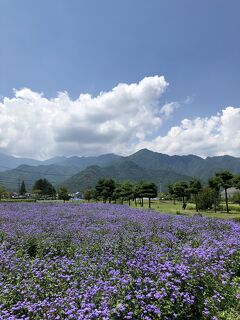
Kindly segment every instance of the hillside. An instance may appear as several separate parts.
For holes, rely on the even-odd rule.
[[[70,157],[56,157],[43,161],[21,158],[17,158],[2,154],[0,154],[0,162],[5,170],[9,167],[17,165],[20,161],[32,163],[32,165],[23,164],[11,170],[0,172],[0,183],[6,186],[8,190],[17,191],[22,180],[24,180],[29,191],[31,189],[36,179],[42,178],[46,178],[56,186],[58,186],[64,183],[71,191],[74,191],[88,187],[94,186],[99,178],[110,177],[116,180],[131,180],[135,181],[144,180],[149,180],[155,182],[162,190],[166,190],[168,184],[177,180],[188,179],[191,177],[198,177],[204,182],[217,172],[222,170],[227,169],[235,173],[240,173],[240,158],[237,158],[225,155],[226,156],[209,157],[205,159],[194,155],[188,155],[180,156],[176,155],[172,156],[151,151],[146,149],[142,149],[134,154],[124,157],[113,154],[107,154],[94,157],[80,157],[76,156]]]
[[[45,178],[55,185],[65,180],[70,177],[77,172],[78,172],[78,168],[72,167],[66,167],[60,166],[56,164],[51,165],[31,166],[26,165],[22,165],[15,169],[10,170],[2,172],[0,172],[0,184],[4,185],[8,190],[13,191],[18,191],[21,183],[24,179],[27,191],[31,191],[35,181],[41,178]]]
[[[45,178],[47,179],[56,186],[57,185],[69,178],[78,172],[84,169],[93,164],[104,166],[108,165],[117,159],[122,157],[112,154],[107,154],[96,157],[72,157],[68,158],[64,157],[56,157],[42,162],[36,160],[33,165],[29,165],[23,164],[14,169],[0,172],[0,184],[4,185],[8,190],[13,191],[18,191],[20,183],[24,180],[27,190],[31,191],[35,181],[41,178]],[[39,163],[45,163],[40,165],[36,165]],[[19,160],[20,161],[25,159]]]
[[[122,181],[126,180],[137,181],[146,180],[154,182],[158,187],[158,189],[163,191],[166,190],[168,184],[180,180],[189,180],[192,178],[190,176],[179,174],[173,171],[160,169],[156,170],[143,168],[131,161],[126,160],[116,162],[110,166],[106,167],[92,166],[78,173],[72,177],[63,182],[62,185],[68,188],[71,192],[82,191],[87,188],[94,187],[97,181],[101,178],[111,178],[117,181]]]
[[[93,165],[97,165],[102,167],[110,165],[112,162],[122,158],[123,157],[113,154],[109,153],[111,154],[106,154],[94,157],[81,157],[75,156],[67,158],[66,158],[58,163],[59,165],[69,167],[73,166],[79,169],[80,170],[82,170],[88,167]]]
[[[172,170],[177,173],[184,174],[195,177],[199,177],[203,181],[205,181],[216,172],[227,169],[235,173],[240,172],[240,158],[230,157],[232,156],[227,156],[209,157],[205,159],[194,155],[186,155],[180,156],[176,155],[172,156],[151,151],[147,149],[143,149],[125,158],[126,159],[132,161],[138,165],[144,168],[149,169],[163,169]]]

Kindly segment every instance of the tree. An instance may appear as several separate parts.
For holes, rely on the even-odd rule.
[[[137,200],[136,200],[137,198],[140,199],[140,206],[143,207],[143,190],[142,190],[143,188],[142,187],[143,181],[141,181],[135,185],[134,192],[135,206],[137,206]]]
[[[63,187],[61,187],[60,189],[59,187],[58,194],[58,198],[59,200],[63,200],[65,204],[65,201],[68,201],[70,198],[67,188]]]
[[[107,200],[108,198],[109,203],[111,203],[113,195],[115,188],[115,183],[113,179],[105,179],[105,184],[104,182],[105,191],[104,189]]]
[[[208,185],[214,192],[214,211],[216,214],[217,210],[217,202],[219,202],[220,195],[219,197],[220,189],[221,181],[219,177],[216,176],[211,178],[208,181]]]
[[[133,183],[129,181],[124,181],[126,182],[122,182],[121,186],[122,190],[121,197],[122,195],[123,200],[127,200],[129,204],[130,207],[130,202],[132,198],[133,200],[134,194],[134,185]]]
[[[115,187],[114,192],[112,198],[116,203],[117,200],[121,200],[120,201],[122,205],[124,200],[124,195],[123,184],[119,182],[115,184]]]
[[[201,210],[205,210],[212,209],[212,207],[216,201],[215,191],[212,189],[208,187],[206,187],[200,191],[197,197],[198,197],[198,208]]]
[[[8,195],[8,193],[5,187],[1,185],[0,186],[0,202],[2,198],[3,197]]]
[[[170,184],[169,186],[168,184],[168,192],[171,197],[172,199],[173,197],[173,203],[175,206],[175,202],[176,198],[175,199],[176,195],[174,189],[174,184]]]
[[[227,213],[229,213],[228,201],[228,197],[227,190],[228,188],[232,187],[233,183],[233,174],[229,171],[227,170],[226,170],[216,173],[216,178],[217,176],[220,180],[220,186],[224,189],[225,193],[225,198]]]
[[[114,180],[110,179],[99,179],[97,183],[95,188],[96,192],[96,197],[101,198],[105,204],[108,199],[109,203],[111,203],[115,188],[115,184]]]
[[[104,203],[104,199],[102,199],[102,193],[103,194],[105,179],[99,179],[95,187],[95,191],[97,199],[101,199],[103,200]]]
[[[42,196],[50,196],[55,197],[56,195],[56,191],[52,184],[46,179],[40,179],[36,181],[33,188],[33,192],[39,191],[36,193],[38,193]]]
[[[87,189],[86,189],[83,194],[84,199],[88,201],[89,202],[90,200],[95,198],[95,190],[91,188]]]
[[[234,176],[233,181],[233,185],[235,188],[240,190],[240,174],[237,174],[239,175]]]
[[[27,191],[26,190],[25,183],[26,182],[22,181],[19,191],[20,196],[21,195],[25,195]]]
[[[200,180],[199,180],[195,178],[196,179],[191,180],[189,183],[189,193],[193,195],[196,206],[196,210],[198,213],[198,197],[197,197],[199,193],[202,189],[202,186]]]
[[[188,183],[185,181],[179,181],[181,182],[176,182],[173,186],[173,191],[176,196],[177,197],[182,199],[183,206],[185,206],[185,199],[189,194]]]
[[[157,186],[152,182],[147,182],[143,181],[138,184],[137,185],[137,192],[138,196],[142,199],[141,206],[143,206],[143,198],[148,198],[148,205],[150,209],[151,207],[151,198],[155,198],[157,195]]]

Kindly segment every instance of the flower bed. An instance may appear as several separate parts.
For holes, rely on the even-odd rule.
[[[0,205],[0,319],[170,319],[227,319],[228,316],[239,312],[239,307],[240,245],[240,225],[233,222],[199,217],[189,218],[182,216],[159,215],[158,213],[128,208],[127,206],[102,204],[51,204],[13,203]]]

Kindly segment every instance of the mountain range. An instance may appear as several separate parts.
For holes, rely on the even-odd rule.
[[[64,185],[72,192],[81,191],[89,187],[94,187],[98,179],[107,177],[112,178],[117,181],[130,180],[134,181],[147,180],[155,182],[161,191],[166,190],[169,183],[181,180],[189,180],[194,177],[198,177],[204,182],[217,172],[222,170],[227,169],[235,173],[240,173],[240,158],[232,157],[227,155],[223,156],[209,157],[205,159],[195,155],[173,156],[155,152],[145,149],[143,149],[133,154],[125,157],[112,154],[107,154],[94,157],[80,157],[76,156],[70,157],[57,157],[42,161],[24,158],[18,158],[8,155],[0,153],[0,184],[4,185],[8,190],[17,191],[21,182],[24,180],[27,190],[31,191],[34,183],[37,179],[46,178],[57,187]]]

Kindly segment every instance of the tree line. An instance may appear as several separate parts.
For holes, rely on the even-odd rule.
[[[52,184],[46,179],[40,179],[36,181],[33,187],[33,193],[40,196],[41,197],[49,197],[56,198],[56,194],[58,194],[58,199],[61,200],[68,201],[70,198],[68,191],[65,187],[60,187],[57,193],[56,190]]]
[[[122,203],[127,200],[130,206],[131,200],[135,202],[135,207],[139,203],[142,208],[143,206],[143,199],[148,197],[148,203],[149,209],[151,206],[151,199],[157,197],[157,191],[158,193],[157,187],[153,182],[145,181],[141,181],[136,183],[129,181],[120,182],[116,182],[112,179],[99,179],[95,187],[96,188],[90,188],[84,191],[84,198],[89,201],[91,200],[102,201],[103,203],[110,202],[108,203],[114,202],[118,202]]]
[[[205,210],[214,208],[215,213],[220,207],[220,202],[221,200],[220,191],[224,189],[224,194],[226,206],[226,211],[229,212],[228,199],[228,188],[234,187],[240,191],[240,174],[234,175],[228,169],[215,174],[214,176],[209,179],[206,185],[203,185],[199,179],[195,178],[189,181],[180,181],[173,183],[168,186],[168,195],[175,203],[175,200],[181,200],[184,210],[186,207],[187,201],[192,200],[196,206],[196,211],[201,210]],[[130,206],[131,200],[137,205],[143,206],[143,199],[147,197],[149,209],[151,206],[151,199],[156,198],[158,193],[157,186],[152,182],[146,181],[142,181],[135,183],[131,181],[117,182],[109,178],[99,179],[95,187],[86,189],[83,193],[84,198],[88,201],[93,200],[107,202],[114,202],[123,203],[124,201],[128,201]],[[33,184],[32,193],[35,198],[50,198],[55,199],[58,193],[58,199],[66,201],[70,198],[68,190],[64,187],[60,187],[57,193],[53,185],[46,179],[39,179]],[[19,195],[25,195],[27,192],[24,181],[22,181],[19,191]],[[8,192],[3,186],[0,186],[0,199],[7,196]]]
[[[70,198],[68,191],[65,187],[60,187],[57,192],[53,185],[46,179],[39,179],[35,181],[35,182],[32,189],[32,195],[35,199],[44,198],[42,199],[47,199],[51,198],[52,199],[56,199],[57,194],[58,195],[58,199],[66,201]],[[19,195],[24,197],[27,193],[27,191],[24,180],[23,180],[20,186],[19,191]],[[0,186],[0,198],[8,196],[8,192],[4,186]]]
[[[178,181],[169,185],[168,186],[168,195],[174,202],[181,199],[183,208],[185,210],[188,201],[190,200],[194,202],[196,207],[196,211],[203,210],[212,209],[216,212],[220,208],[221,196],[220,191],[224,189],[224,194],[226,206],[226,211],[229,212],[228,197],[228,190],[230,187],[234,187],[240,191],[240,174],[235,175],[227,170],[216,173],[213,177],[209,178],[207,184],[203,185],[198,177],[188,181]],[[130,206],[130,201],[134,200],[136,207],[138,203],[143,207],[143,199],[148,197],[148,206],[151,207],[151,199],[157,197],[158,192],[157,187],[154,183],[147,181],[143,181],[136,183],[130,181],[116,182],[112,179],[99,179],[95,187],[96,188],[90,188],[84,191],[84,198],[88,201],[93,200],[107,202],[117,201],[121,203],[128,201]]]
[[[195,203],[196,207],[196,211],[210,209],[214,208],[215,213],[219,209],[220,201],[221,201],[220,190],[224,190],[224,194],[226,206],[226,211],[229,212],[228,199],[228,191],[227,191],[230,187],[234,187],[240,191],[240,174],[234,176],[229,170],[225,170],[214,174],[216,175],[208,179],[207,185],[203,186],[199,179],[195,178],[188,182],[186,181],[180,181],[175,183],[168,186],[168,191],[174,201],[180,198],[183,204],[183,208],[186,208],[186,200],[192,199]]]

